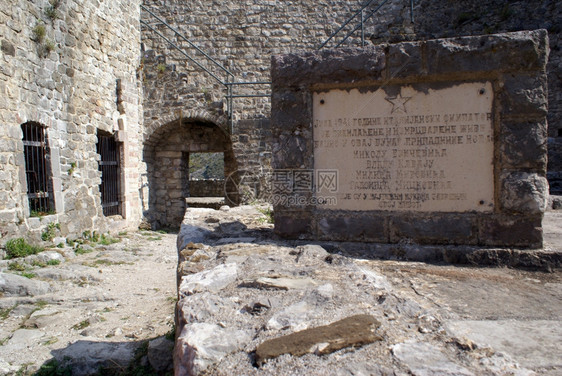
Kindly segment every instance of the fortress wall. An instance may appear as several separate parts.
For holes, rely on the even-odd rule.
[[[270,60],[272,55],[314,50],[351,15],[364,1],[345,2],[332,0],[310,1],[221,1],[203,0],[188,2],[175,0],[167,1],[145,0],[143,3],[233,73],[239,81],[269,81]],[[548,66],[549,178],[552,192],[562,192],[562,102],[559,88],[562,84],[560,28],[562,17],[562,6],[560,2],[549,0],[518,1],[510,2],[495,0],[484,3],[474,0],[459,2],[448,0],[415,2],[413,23],[411,24],[410,1],[390,0],[364,25],[365,40],[370,44],[470,35],[482,35],[501,32],[544,28],[549,32],[550,54]],[[226,128],[226,105],[224,88],[150,29],[143,29],[145,88],[145,129],[149,135],[155,123],[161,123],[164,117],[178,118],[173,114],[187,110],[209,114]],[[270,144],[270,128],[258,128],[270,123],[262,119],[270,117],[270,100],[262,98],[235,99],[233,136],[235,152],[239,158],[239,168],[246,169],[246,160],[263,163],[269,171],[271,150],[254,148],[262,142]],[[201,58],[199,53],[145,13],[141,17],[194,57]],[[361,44],[359,31],[343,45],[356,48]],[[215,74],[220,75],[222,71],[211,65],[204,65]],[[247,125],[257,121],[253,134],[248,134]],[[238,92],[255,93],[259,87],[252,87]],[[343,29],[347,31],[358,24],[354,23]],[[366,16],[376,4],[365,10]]]
[[[140,219],[138,163],[140,158],[140,132],[142,121],[141,89],[136,73],[139,63],[140,28],[139,1],[64,0],[54,7],[48,0],[32,1],[19,0],[6,3],[0,11],[0,241],[19,235],[39,237],[48,222],[59,222],[62,235],[78,236],[87,230],[105,231],[110,227],[114,228],[137,225]],[[27,196],[22,123],[35,122],[44,127],[48,145],[46,165],[50,172],[54,201],[52,212],[43,214],[41,218],[31,217]],[[99,187],[101,176],[98,166],[99,157],[96,148],[98,130],[116,135],[121,152],[122,215],[125,219],[103,217]],[[44,29],[44,37],[38,41],[37,32]]]

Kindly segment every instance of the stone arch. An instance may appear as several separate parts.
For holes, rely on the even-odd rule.
[[[189,153],[196,153],[219,152],[224,154],[224,176],[233,175],[237,167],[230,136],[222,127],[202,116],[195,117],[181,117],[155,128],[145,140],[143,152],[143,159],[147,167],[147,202],[144,212],[145,219],[151,224],[152,228],[168,227],[175,228],[180,226],[185,210],[185,198],[189,197],[188,183],[189,179]],[[231,198],[229,205],[237,204],[237,197]]]
[[[216,116],[204,110],[181,110],[174,113],[164,115],[150,122],[145,128],[144,141],[146,143],[150,143],[153,138],[154,133],[169,125],[180,119],[189,119],[193,121],[199,121],[203,123],[211,123],[226,131],[228,129],[226,116]]]

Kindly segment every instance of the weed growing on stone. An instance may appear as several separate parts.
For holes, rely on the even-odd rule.
[[[257,209],[261,214],[265,216],[258,219],[259,222],[262,223],[274,223],[274,214],[272,209],[268,208],[263,209],[261,208],[257,208]]]
[[[35,274],[31,272],[29,267],[24,264],[17,262],[13,262],[8,265],[9,270],[17,272],[17,274],[30,279],[36,276]]]
[[[42,233],[41,237],[43,241],[52,241],[56,235],[56,231],[61,229],[60,228],[60,224],[58,223],[52,223],[52,222],[47,225],[47,227],[43,233]]]
[[[91,252],[93,251],[89,249],[85,249],[79,246],[75,249],[75,254],[78,255],[86,254]]]
[[[90,231],[85,231],[82,233],[82,237],[83,239],[93,243],[97,243],[99,240],[100,236],[95,230],[93,233]]]
[[[48,267],[49,266],[55,266],[60,264],[60,260],[56,259],[52,259],[47,262]]]
[[[45,9],[45,15],[52,21],[53,21],[59,17],[59,15],[57,9],[53,6],[51,5]]]
[[[64,243],[60,242],[62,243],[57,244],[57,247],[60,248],[64,248],[65,247]]]
[[[7,242],[5,247],[6,249],[6,258],[9,259],[21,257],[24,257],[42,252],[44,249],[41,247],[31,245],[26,242],[24,238],[14,238],[16,239],[11,239]]]
[[[53,215],[57,213],[53,210],[45,211],[38,211],[32,210],[30,213],[30,217],[34,217],[42,219],[44,216]]]
[[[154,236],[154,233],[152,232],[144,231],[140,233],[142,236],[146,236],[148,241],[154,241],[161,240],[162,238],[162,236]]]
[[[72,325],[72,329],[79,330],[85,329],[86,327],[90,326],[90,324],[89,320],[86,319],[78,323],[73,326]]]
[[[8,308],[0,309],[0,319],[3,320],[4,320],[9,317],[10,313],[17,307],[17,304],[13,306]]]
[[[47,264],[36,260],[35,260],[30,264],[35,267],[42,268],[47,266]]]
[[[23,271],[25,272],[21,272],[20,275],[26,278],[31,279],[35,277],[37,275],[33,273],[28,271]]]
[[[53,344],[57,342],[58,342],[58,338],[54,337],[50,337],[49,339],[42,343],[44,346],[48,346]]]
[[[159,64],[158,63],[157,68],[158,73],[163,74],[166,70],[166,65],[164,64]]]
[[[37,42],[37,43],[41,43],[44,39],[46,34],[46,29],[44,24],[43,23],[38,21],[32,31],[33,35],[33,40]]]
[[[75,170],[77,166],[76,162],[71,162],[70,165],[70,167],[67,172],[68,172],[68,175],[72,175],[72,174]]]
[[[45,53],[48,54],[53,51],[54,51],[56,46],[54,42],[51,40],[46,40],[44,44]]]
[[[120,242],[122,240],[118,238],[113,238],[108,234],[109,235],[102,234],[100,240],[99,239],[99,244],[104,245],[108,245]]]
[[[21,272],[26,271],[26,269],[27,269],[25,265],[18,262],[13,262],[8,265],[8,269],[12,271]]]

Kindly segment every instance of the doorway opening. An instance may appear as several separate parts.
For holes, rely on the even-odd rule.
[[[148,194],[148,210],[144,210],[144,216],[154,229],[165,227],[170,228],[178,228],[182,222],[187,205],[187,200],[199,197],[207,197],[222,198],[222,206],[225,202],[225,177],[234,173],[237,168],[230,138],[226,132],[214,123],[198,119],[182,118],[169,123],[159,128],[145,141],[144,152],[144,160],[147,166]],[[229,201],[227,205],[234,205]]]

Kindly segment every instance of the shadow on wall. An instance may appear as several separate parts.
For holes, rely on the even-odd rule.
[[[148,207],[143,214],[154,230],[162,227],[173,228],[179,228],[185,213],[185,198],[190,196],[189,187],[190,173],[189,164],[190,154],[199,153],[224,153],[224,176],[231,176],[236,171],[237,167],[230,138],[226,132],[215,124],[207,121],[187,118],[183,118],[171,122],[157,129],[147,140],[144,147],[143,158],[147,166]],[[232,206],[238,204],[238,198],[230,194],[227,204]],[[234,186],[224,190],[231,192],[235,190],[236,182],[229,178],[227,183]]]

